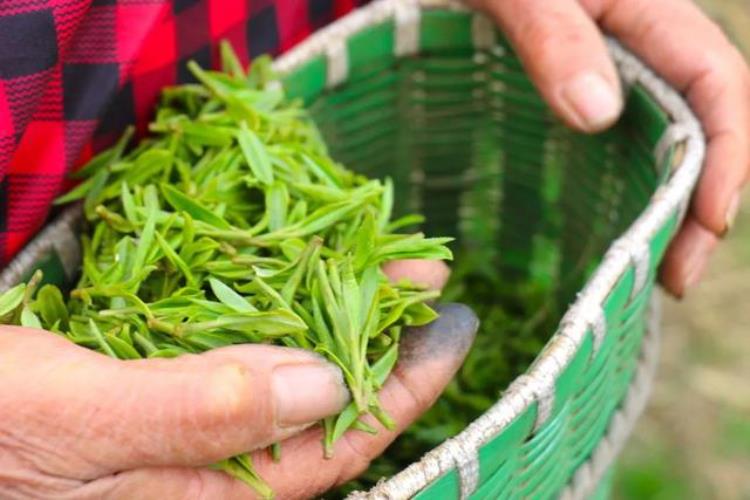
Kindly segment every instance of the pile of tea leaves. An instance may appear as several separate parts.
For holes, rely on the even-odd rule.
[[[421,234],[398,234],[399,229],[421,222],[417,215],[392,221],[393,191],[390,181],[367,180],[333,161],[305,109],[287,99],[271,73],[269,60],[257,60],[246,73],[228,46],[222,46],[222,73],[189,66],[199,83],[165,89],[148,137],[128,151],[131,133],[89,162],[77,175],[84,180],[58,202],[82,200],[87,226],[82,236],[83,261],[80,279],[67,298],[55,285],[39,286],[39,275],[0,296],[0,322],[46,329],[111,357],[129,359],[178,356],[241,343],[268,343],[316,351],[341,368],[353,401],[339,416],[324,420],[324,452],[331,453],[333,443],[349,428],[376,432],[359,418],[370,413],[388,428],[393,424],[378,401],[378,392],[398,358],[399,339],[404,328],[429,323],[437,314],[425,303],[438,294],[407,282],[390,283],[380,268],[384,262],[399,259],[451,259],[447,238],[427,238]],[[247,482],[265,497],[273,493],[254,471],[248,455],[224,461],[216,466]]]
[[[418,460],[426,453],[460,432],[497,402],[504,388],[526,370],[541,350],[556,327],[561,313],[550,283],[532,279],[503,279],[501,272],[495,270],[485,262],[478,262],[471,254],[458,251],[450,280],[440,299],[470,305],[480,319],[479,330],[473,346],[459,371],[432,408],[402,433],[390,446],[361,476],[326,495],[326,499],[339,499],[354,491],[365,491],[371,488],[381,479],[391,477]]]

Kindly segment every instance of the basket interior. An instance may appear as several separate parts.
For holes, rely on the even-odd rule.
[[[306,100],[335,158],[370,176],[393,178],[398,211],[423,213],[427,219],[423,229],[429,235],[457,236],[460,248],[470,252],[471,259],[487,263],[499,270],[505,282],[532,280],[549,283],[559,305],[569,304],[610,243],[632,223],[669,172],[665,165],[656,165],[653,151],[669,120],[640,87],[629,89],[625,114],[612,130],[592,136],[572,132],[555,119],[534,88],[508,44],[501,39],[493,50],[476,50],[472,42],[470,14],[430,9],[422,13],[419,54],[401,58],[393,56],[394,32],[393,20],[366,29],[348,39],[349,75],[344,84],[325,90],[326,57],[313,59],[287,77],[285,84],[290,93]]]
[[[457,267],[462,259],[485,264],[500,278],[505,291],[498,290],[496,302],[507,307],[507,288],[519,295],[531,283],[545,290],[543,327],[534,332],[542,346],[553,334],[560,319],[612,244],[646,208],[657,188],[669,179],[674,152],[672,148],[657,162],[654,150],[671,120],[644,88],[637,85],[626,89],[626,108],[615,127],[596,135],[581,135],[566,128],[543,102],[508,43],[496,32],[497,45],[487,50],[475,49],[471,13],[429,8],[421,12],[418,54],[401,58],[394,55],[395,29],[393,20],[373,25],[347,38],[348,76],[342,84],[326,89],[327,61],[325,54],[310,60],[286,76],[285,86],[291,95],[302,98],[310,108],[335,158],[369,176],[393,178],[398,212],[425,214],[424,230],[429,236],[456,236]],[[588,364],[591,343],[580,350],[557,384],[555,416],[537,435],[530,435],[536,409],[530,407],[511,425],[479,450],[480,486],[476,498],[553,497],[597,444],[632,375],[643,332],[643,311],[650,295],[651,284],[632,302],[629,296],[634,276],[631,268],[607,300],[605,308],[613,329],[596,363]],[[455,498],[459,482],[455,469],[424,490],[417,498]],[[650,284],[674,227],[676,215],[651,243]],[[512,373],[501,373],[495,365],[484,367],[494,373],[497,394],[526,368],[525,364]],[[497,338],[508,332],[493,332],[492,338],[481,343],[483,349],[502,349],[509,344]],[[376,460],[371,480],[397,472],[380,467]],[[407,451],[412,445],[407,438],[393,445]],[[533,317],[537,311],[523,311]]]

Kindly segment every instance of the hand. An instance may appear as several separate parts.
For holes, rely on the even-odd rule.
[[[0,498],[157,498],[254,498],[252,489],[224,474],[203,467],[226,457],[254,450],[283,439],[281,463],[270,463],[265,450],[254,457],[261,475],[268,480],[281,498],[311,496],[358,474],[397,434],[383,429],[375,436],[350,431],[337,445],[332,460],[323,460],[320,429],[308,428],[321,418],[340,412],[349,399],[339,370],[310,352],[272,346],[240,345],[173,359],[118,361],[84,349],[46,331],[3,326],[0,330]],[[453,305],[442,308],[443,316],[428,327],[408,333],[403,338],[401,359],[380,394],[384,406],[402,430],[434,401],[456,371],[471,344],[478,321],[465,306]],[[441,287],[447,274],[444,267],[423,269],[424,263],[412,264],[410,276],[441,276],[433,282]],[[390,269],[390,277],[405,276]]]
[[[661,280],[667,289],[678,296],[698,281],[718,240],[730,227],[738,211],[741,188],[745,183],[750,163],[750,74],[742,56],[715,24],[688,0],[474,0],[477,7],[488,12],[506,32],[542,95],[559,116],[571,126],[586,132],[594,132],[606,128],[616,120],[623,106],[620,87],[615,68],[607,53],[601,30],[613,34],[680,92],[684,93],[703,125],[708,141],[705,169],[694,196],[692,205],[684,224],[668,250],[661,272]]]

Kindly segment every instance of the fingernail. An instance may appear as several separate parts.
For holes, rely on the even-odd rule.
[[[705,270],[708,260],[709,255],[708,252],[698,252],[700,253],[695,253],[690,266],[685,276],[685,289],[690,288],[699,282]]]
[[[431,323],[422,327],[410,328],[402,340],[399,362],[403,365],[418,364],[426,360],[437,360],[441,358],[451,358],[456,366],[461,363],[473,344],[479,324],[479,320],[471,309],[466,305],[454,303],[435,306],[439,317]]]
[[[341,372],[335,367],[318,364],[295,364],[278,366],[272,374],[272,389],[274,394],[276,406],[276,422],[281,427],[297,426],[314,422],[337,413],[345,407],[349,400],[349,395],[342,378]]]
[[[597,131],[611,124],[617,119],[622,107],[622,98],[614,86],[601,75],[595,72],[587,72],[574,77],[561,87],[560,94],[563,104],[574,117],[577,123],[582,129],[590,131]]]
[[[731,229],[733,226],[739,211],[741,198],[739,193],[735,193],[731,199],[727,211],[725,221],[725,232]]]

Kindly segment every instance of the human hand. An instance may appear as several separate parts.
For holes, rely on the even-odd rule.
[[[305,429],[320,419],[339,412],[349,400],[339,370],[310,352],[270,346],[240,345],[173,359],[118,361],[77,346],[53,334],[38,330],[4,326],[0,332],[0,498],[254,498],[251,488],[225,474],[202,467],[230,456],[261,448],[284,439],[281,463],[271,463],[265,450],[257,452],[253,459],[262,477],[268,480],[280,498],[311,496],[359,473],[398,433],[382,430],[374,436],[352,431],[339,441],[332,460],[323,460],[320,428]],[[401,359],[382,391],[381,400],[401,431],[432,404],[459,366],[472,341],[478,322],[465,306],[451,305],[443,307],[441,317],[431,325],[404,335]],[[447,275],[445,268],[424,268],[424,262],[389,270],[390,276],[429,276],[435,286],[442,286]]]
[[[601,30],[614,35],[686,97],[703,125],[708,142],[705,168],[693,198],[692,206],[681,229],[668,250],[661,272],[662,283],[672,293],[679,296],[698,281],[717,242],[731,226],[739,207],[741,186],[745,183],[750,163],[750,73],[742,56],[717,26],[688,0],[562,0],[551,2],[543,0],[473,0],[475,5],[492,16],[508,36],[542,95],[558,115],[569,125],[582,131],[593,132],[606,128],[616,120],[623,106],[621,91],[615,68],[607,52]]]

